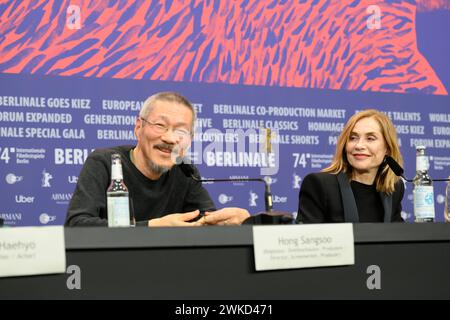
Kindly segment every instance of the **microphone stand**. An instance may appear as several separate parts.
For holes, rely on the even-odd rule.
[[[293,217],[289,214],[284,212],[273,211],[273,206],[272,195],[270,190],[270,186],[267,181],[261,178],[248,178],[244,179],[240,178],[226,179],[201,179],[201,177],[196,176],[194,168],[192,165],[182,162],[179,165],[186,177],[189,177],[198,182],[250,182],[254,181],[259,182],[263,182],[265,186],[265,191],[264,195],[265,201],[265,212],[254,215],[251,216],[244,221],[243,224],[250,224],[254,225],[267,224],[292,224],[294,221]]]
[[[259,182],[263,182],[265,186],[265,191],[264,195],[265,201],[265,208],[266,212],[272,212],[273,206],[272,195],[270,189],[270,185],[264,179],[260,178],[253,178],[241,179],[237,178],[229,179],[210,179],[212,180],[204,179],[200,179],[191,174],[191,178],[196,181],[199,182],[250,182],[255,181]]]

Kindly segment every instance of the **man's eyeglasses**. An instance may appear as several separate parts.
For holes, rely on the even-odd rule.
[[[169,131],[170,127],[167,126],[161,123],[156,122],[152,122],[141,117],[139,118],[146,123],[148,123],[153,129],[155,133],[163,135]],[[181,138],[185,138],[190,137],[191,133],[188,130],[180,128],[176,128],[178,129],[172,129],[173,133],[178,137]]]

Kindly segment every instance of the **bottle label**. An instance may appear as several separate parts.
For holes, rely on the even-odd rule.
[[[130,227],[129,199],[128,195],[123,197],[108,197],[107,201],[108,225],[110,227]]]
[[[426,156],[417,156],[416,161],[416,171],[427,171],[429,168],[429,164],[428,157]]]
[[[434,193],[433,186],[416,186],[413,191],[414,201],[414,212],[416,219],[435,219],[434,200]]]
[[[111,179],[114,180],[121,180],[123,179],[122,166],[121,164],[117,163],[113,163],[111,170]]]

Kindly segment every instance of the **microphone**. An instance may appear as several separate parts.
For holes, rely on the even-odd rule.
[[[398,162],[394,160],[391,156],[385,156],[384,161],[390,168],[394,173],[396,175],[402,177],[405,181],[409,182],[413,182],[413,180],[409,179],[408,179],[403,175],[404,171],[404,169],[400,166]],[[450,179],[432,179],[432,181],[450,181]]]
[[[398,162],[397,162],[390,156],[385,156],[384,161],[390,168],[394,173],[397,176],[402,177],[405,181],[410,182],[414,181],[412,180],[406,179],[403,174],[404,174],[404,169],[400,166]]]
[[[272,195],[270,189],[270,185],[264,179],[260,178],[251,178],[241,179],[237,178],[233,179],[201,179],[201,177],[197,175],[195,170],[193,166],[186,163],[182,162],[178,165],[186,177],[191,178],[195,181],[202,182],[250,182],[252,181],[263,182],[265,186],[265,191],[264,195],[265,201],[265,208],[266,212],[272,212],[273,206]]]

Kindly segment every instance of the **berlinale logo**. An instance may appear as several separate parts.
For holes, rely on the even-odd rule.
[[[249,201],[249,206],[252,207],[256,207],[257,205],[256,200],[258,199],[258,195],[252,191],[249,192],[250,196]]]
[[[53,176],[44,169],[42,172],[41,186],[44,187],[51,187],[50,180],[53,179]]]
[[[293,175],[293,189],[300,189],[300,187],[301,177],[295,173]]]

